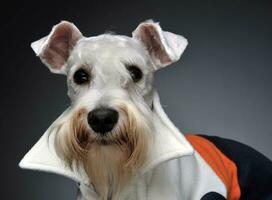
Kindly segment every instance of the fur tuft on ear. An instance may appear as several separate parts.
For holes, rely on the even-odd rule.
[[[180,57],[184,51],[188,43],[187,40],[183,36],[172,33],[171,32],[163,31],[158,23],[153,22],[151,19],[147,21],[139,24],[137,28],[133,31],[132,36],[136,39],[141,41],[148,51],[155,66],[155,70],[157,70],[179,60]]]
[[[66,74],[66,62],[69,56],[70,52],[76,44],[76,43],[82,36],[81,32],[78,29],[74,24],[67,21],[63,21],[53,27],[49,35],[38,40],[32,43],[31,46],[37,56],[39,56],[42,62],[49,68],[51,72],[61,74]]]

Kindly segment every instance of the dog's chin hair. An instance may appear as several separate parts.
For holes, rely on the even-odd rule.
[[[100,138],[86,126],[86,117],[87,111],[84,109],[79,109],[66,121],[56,126],[57,130],[55,138],[55,148],[58,155],[71,169],[79,169],[82,165],[93,187],[100,196],[101,199],[108,199],[109,196],[113,196],[117,197],[125,186],[131,179],[131,178],[143,165],[146,159],[148,150],[148,141],[150,141],[151,131],[150,123],[148,123],[148,119],[143,119],[143,117],[137,109],[133,106],[126,104],[119,103],[117,107],[119,114],[119,120],[113,131],[104,138]]]

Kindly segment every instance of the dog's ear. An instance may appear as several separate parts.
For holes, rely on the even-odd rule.
[[[63,21],[53,27],[49,35],[39,40],[32,43],[31,46],[37,56],[39,56],[42,62],[49,68],[51,72],[61,74],[66,74],[66,62],[69,56],[70,52],[73,48],[78,40],[82,37],[81,33],[75,25],[67,21]]]
[[[166,66],[174,62],[178,61],[181,55],[184,51],[188,43],[187,40],[183,36],[162,30],[159,24],[149,20],[138,25],[138,27],[134,30],[132,34],[133,38],[141,41],[144,45],[148,51],[155,66],[156,70]]]

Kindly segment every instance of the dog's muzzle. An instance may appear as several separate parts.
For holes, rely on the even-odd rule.
[[[88,123],[93,130],[95,132],[103,135],[112,130],[114,126],[118,121],[118,118],[119,116],[117,111],[113,109],[109,108],[97,108],[88,113],[88,118],[87,116]]]

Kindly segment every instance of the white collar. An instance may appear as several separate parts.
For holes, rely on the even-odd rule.
[[[153,145],[150,149],[150,153],[148,157],[148,160],[145,165],[142,169],[141,174],[143,174],[148,171],[152,169],[158,165],[169,160],[188,155],[192,155],[194,151],[192,147],[182,134],[174,125],[169,119],[161,106],[158,94],[155,91],[153,103],[154,113],[153,119],[155,126],[156,131],[154,134],[154,140]],[[49,136],[50,126],[47,130],[39,140],[30,150],[24,157],[19,164],[20,168],[29,169],[42,171],[54,173],[70,178],[75,181],[87,184],[88,182],[86,175],[83,173],[74,172],[67,167],[65,165],[57,156],[55,152],[53,143],[54,137]],[[63,115],[67,112],[67,109],[56,121]]]

